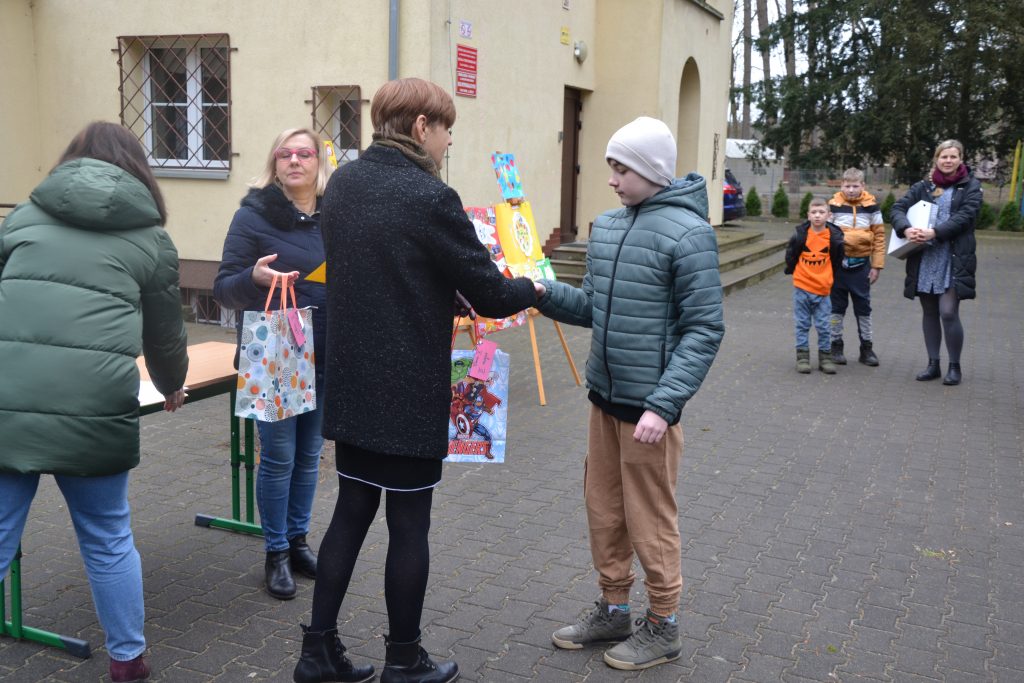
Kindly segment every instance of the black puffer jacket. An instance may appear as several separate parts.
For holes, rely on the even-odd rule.
[[[806,245],[807,236],[810,226],[810,221],[805,221],[797,226],[787,245],[785,256],[785,268],[784,273],[788,275],[794,273],[800,254]],[[843,230],[831,222],[826,223],[830,234],[829,238],[830,248],[830,262],[834,279],[838,274],[838,270],[845,255],[845,236]]]
[[[976,249],[975,224],[983,199],[981,183],[970,172],[965,178],[945,191],[953,191],[949,218],[941,224],[934,227],[937,242],[951,242],[951,249],[953,286],[959,299],[973,299],[976,295]],[[930,180],[922,180],[911,187],[903,198],[895,203],[891,211],[891,219],[894,231],[902,238],[907,228],[912,227],[907,219],[906,212],[920,200],[935,203],[934,192],[937,186]],[[923,250],[919,250],[906,258],[906,273],[904,297],[912,299],[917,295],[917,285],[921,259]]]
[[[451,394],[450,344],[456,288],[463,293],[482,316],[501,318],[533,305],[537,298],[529,278],[506,279],[495,267],[465,213],[457,192],[415,165],[397,150],[373,144],[361,157],[338,170],[330,180],[323,202],[324,241],[327,257],[328,343],[323,435],[373,452],[436,459],[447,456],[447,425]]]
[[[318,373],[322,372],[326,333],[325,284],[308,281],[304,278],[325,261],[318,211],[311,216],[300,213],[277,185],[270,185],[264,188],[250,190],[233,217],[224,245],[222,259],[214,284],[214,297],[223,306],[239,311],[237,318],[239,338],[241,333],[242,310],[264,310],[268,289],[252,283],[252,272],[256,261],[263,256],[276,253],[279,257],[269,265],[275,270],[285,272],[296,270],[301,274],[294,286],[298,307],[313,306],[314,351]],[[270,308],[279,307],[278,289]]]

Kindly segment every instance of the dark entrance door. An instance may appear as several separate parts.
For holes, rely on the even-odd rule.
[[[562,150],[561,181],[560,240],[563,244],[575,241],[578,232],[577,219],[577,184],[580,167],[578,157],[579,134],[581,127],[581,114],[582,108],[581,93],[578,89],[566,87],[564,98]]]

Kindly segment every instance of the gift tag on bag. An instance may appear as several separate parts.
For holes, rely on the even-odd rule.
[[[287,309],[286,315],[289,325],[297,345],[301,346],[305,344],[305,336],[301,319],[298,310],[294,308]]]

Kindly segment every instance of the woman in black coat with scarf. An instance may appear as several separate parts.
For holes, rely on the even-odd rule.
[[[941,376],[939,353],[944,332],[949,365],[943,384],[958,385],[962,378],[960,357],[964,341],[964,331],[959,315],[959,301],[975,298],[976,244],[974,229],[983,198],[981,184],[963,162],[963,145],[957,140],[945,140],[938,145],[933,158],[933,167],[929,177],[913,185],[904,197],[894,204],[891,214],[893,228],[900,237],[925,245],[907,257],[904,295],[908,298],[920,297],[923,314],[922,326],[929,360],[927,368],[916,376],[917,381],[930,381]],[[920,200],[936,204],[935,227],[912,226],[907,218],[907,211]]]
[[[433,662],[420,646],[420,621],[429,568],[428,536],[433,488],[439,483],[447,450],[447,422],[450,405],[450,346],[456,295],[460,291],[482,316],[502,318],[533,305],[537,299],[530,279],[506,279],[494,266],[466,216],[459,195],[438,177],[456,114],[452,98],[434,83],[411,78],[388,82],[377,91],[370,107],[375,141],[359,158],[334,173],[323,199],[323,227],[327,266],[328,327],[324,435],[336,441],[339,493],[334,515],[320,547],[311,623],[304,631],[302,654],[293,676],[297,682],[364,681],[374,676],[371,666],[355,666],[346,658],[337,633],[337,618],[365,535],[376,514],[384,490],[389,538],[385,570],[385,593],[389,626],[381,683],[440,683],[455,680],[459,672],[455,662]]]

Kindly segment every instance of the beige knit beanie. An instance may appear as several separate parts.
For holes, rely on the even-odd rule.
[[[606,152],[606,158],[617,161],[658,186],[664,187],[672,183],[675,177],[676,151],[676,142],[667,125],[662,121],[649,117],[641,116],[616,131],[609,141]]]

